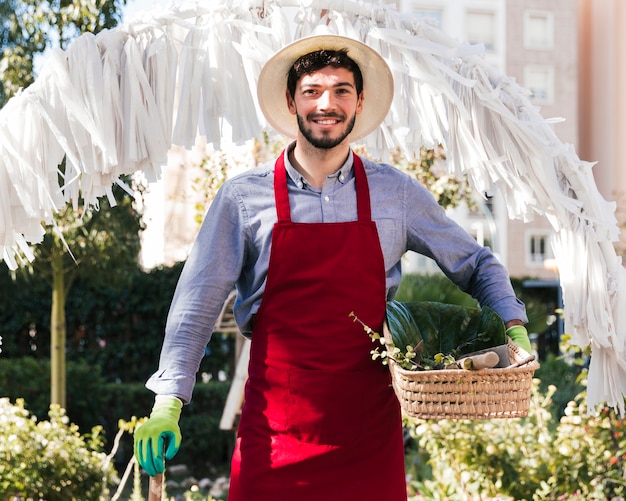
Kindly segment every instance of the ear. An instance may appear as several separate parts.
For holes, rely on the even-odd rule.
[[[361,91],[361,92],[357,100],[357,104],[355,112],[356,114],[360,114],[362,110],[364,97],[364,91]]]
[[[295,102],[289,91],[290,90],[286,90],[285,93],[288,108],[291,114],[295,115],[297,112]]]

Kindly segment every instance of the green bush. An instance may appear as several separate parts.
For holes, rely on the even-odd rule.
[[[531,411],[527,419],[475,420],[440,420],[436,422],[415,420],[410,429],[417,442],[428,454],[428,462],[432,470],[432,479],[415,482],[421,494],[429,492],[435,496],[445,491],[450,500],[478,499],[480,495],[487,497],[507,495],[515,499],[533,499],[532,494],[540,487],[542,480],[550,476],[543,456],[551,440],[548,425],[552,414],[545,408],[549,401],[534,391]]]
[[[459,305],[461,306],[476,307],[477,303],[470,295],[462,291],[446,277],[442,274],[423,275],[411,274],[404,275],[395,299],[404,302],[433,301]]]
[[[118,430],[119,419],[130,420],[133,416],[140,417],[148,415],[154,402],[154,394],[145,388],[144,383],[105,383],[98,366],[90,366],[84,362],[75,363],[71,362],[67,364],[67,417],[84,433],[96,426],[102,426],[104,447],[108,450],[112,447],[112,440]],[[219,429],[219,423],[231,382],[222,382],[214,379],[208,383],[197,383],[192,402],[185,406],[180,425],[184,438],[183,444],[173,464],[186,463],[195,475],[202,476],[214,471],[223,472],[229,465],[229,460],[234,444],[234,434]],[[29,357],[5,360],[0,356],[0,387],[3,397],[7,397],[12,401],[22,398],[27,409],[40,419],[48,415],[50,402],[50,362]],[[116,466],[123,467],[132,455],[132,439],[125,434],[115,457]]]
[[[541,360],[541,366],[534,375],[539,379],[539,390],[543,393],[548,393],[550,386],[555,386],[559,388],[552,396],[550,410],[553,416],[553,423],[558,424],[569,402],[573,401],[585,388],[584,384],[579,379],[582,368],[567,362],[564,358],[549,353],[545,360]]]
[[[148,272],[138,269],[131,274],[125,288],[90,283],[88,279],[76,279],[68,294],[66,308],[67,340],[67,362],[85,363],[89,366],[99,367],[98,375],[108,382],[144,382],[156,370],[170,303],[183,262],[170,267],[153,269]],[[33,276],[19,273],[14,281],[0,262],[0,293],[4,299],[0,307],[0,335],[3,339],[2,359],[34,358],[42,362],[50,357],[50,288],[45,282]],[[232,376],[234,347],[234,336],[217,333],[207,348],[208,356],[203,358],[200,372],[211,373],[215,378],[221,370]]]
[[[0,388],[3,396],[13,400],[20,398],[24,400],[27,408],[34,415],[38,417],[47,416],[50,403],[50,360],[42,360],[31,357],[26,357],[15,359],[5,359],[0,356]],[[83,432],[96,425],[101,424],[103,405],[103,387],[104,383],[99,366],[90,366],[85,361],[79,362],[68,362],[66,370],[67,391],[66,406],[67,415]]]
[[[98,428],[92,430],[92,435],[85,438],[80,436],[77,426],[70,423],[64,412],[57,407],[53,407],[49,414],[49,421],[39,421],[25,409],[23,400],[18,400],[13,405],[8,398],[0,398],[0,407],[0,499],[8,499],[15,495],[25,499],[44,499],[48,501],[97,501],[106,499],[108,483],[113,479],[114,471],[107,461],[106,455],[102,451]]]

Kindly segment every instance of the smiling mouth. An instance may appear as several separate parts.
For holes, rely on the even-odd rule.
[[[314,122],[320,125],[333,125],[339,123],[340,121],[336,119],[323,119],[319,120],[314,120]]]
[[[342,122],[342,117],[325,115],[323,116],[311,116],[310,120],[315,123],[322,126],[330,126],[335,125]]]

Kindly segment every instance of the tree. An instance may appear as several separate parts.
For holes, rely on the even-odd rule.
[[[136,261],[139,247],[139,218],[128,195],[119,192],[120,206],[114,213],[108,211],[108,202],[103,201],[99,211],[89,207],[67,207],[55,216],[55,223],[47,232],[43,243],[35,249],[36,259],[29,269],[40,274],[49,281],[52,289],[51,328],[51,403],[65,407],[65,348],[66,344],[65,299],[73,281],[79,273],[88,273],[92,279],[113,279],[116,271],[122,276],[125,264]],[[120,8],[126,0],[0,0],[0,105],[4,105],[10,97],[33,82],[35,78],[35,59],[52,46],[64,49],[79,35],[86,32],[96,33],[115,26],[121,19]],[[100,275],[106,264],[114,260],[116,265],[107,268],[107,277]]]
[[[67,295],[74,281],[79,277],[87,278],[94,285],[103,284],[123,286],[130,275],[127,270],[137,267],[137,258],[140,248],[140,232],[143,228],[140,214],[134,209],[134,199],[120,189],[114,190],[119,205],[112,210],[107,200],[103,200],[98,210],[75,209],[68,205],[55,219],[57,226],[46,232],[43,242],[34,248],[35,259],[29,266],[30,270],[48,282],[52,291],[50,331],[51,341],[51,402],[65,408],[66,399],[65,392],[65,360],[67,331],[65,310]]]

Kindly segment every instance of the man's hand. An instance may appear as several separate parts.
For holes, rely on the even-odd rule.
[[[162,396],[156,395],[155,402],[149,418],[146,422],[137,428],[134,434],[134,451],[137,461],[151,477],[164,472],[164,459],[172,459],[179,450],[182,438],[178,424],[182,407],[182,401],[172,396]]]
[[[522,325],[515,325],[506,329],[506,335],[514,342],[529,354],[532,353],[532,349],[530,341],[528,336],[527,329]]]

